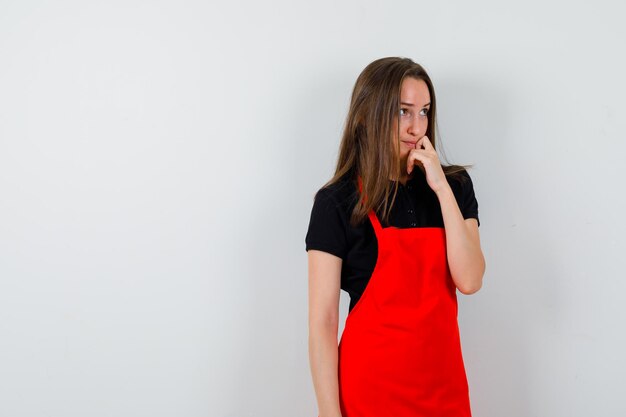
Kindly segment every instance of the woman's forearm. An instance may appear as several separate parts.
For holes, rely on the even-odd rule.
[[[341,417],[339,401],[338,382],[338,355],[337,324],[318,323],[309,325],[309,359],[313,382],[319,410],[319,417]]]
[[[458,289],[465,294],[472,294],[480,289],[485,269],[485,262],[480,245],[479,235],[470,232],[461,212],[451,188],[447,186],[437,193],[441,206],[446,236],[448,262],[452,277]]]

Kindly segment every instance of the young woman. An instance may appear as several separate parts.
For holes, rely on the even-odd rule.
[[[305,242],[308,253],[309,293],[309,358],[320,417],[471,417],[469,392],[462,354],[457,319],[457,289],[464,294],[473,294],[481,288],[485,262],[480,245],[478,207],[471,179],[463,165],[442,166],[435,148],[436,103],[433,85],[424,68],[407,58],[387,57],[372,62],[360,74],[354,87],[334,177],[316,193]],[[337,344],[339,289],[349,292],[351,301],[341,340]]]

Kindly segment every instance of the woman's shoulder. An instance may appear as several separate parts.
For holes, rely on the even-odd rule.
[[[472,179],[467,170],[464,168],[451,177],[454,179],[449,179],[449,182],[464,218],[477,218],[479,226],[480,224],[478,213],[478,202],[476,196]]]
[[[451,186],[456,187],[460,189],[467,189],[468,187],[472,188],[472,180],[466,168],[460,166],[450,174],[446,174],[446,179],[447,177],[448,182]]]
[[[309,226],[305,239],[307,251],[311,249],[316,249],[326,251],[344,259],[351,243],[351,229],[349,223],[352,205],[353,186],[348,178],[341,178],[337,181],[325,184],[316,192],[310,218]]]
[[[354,181],[348,176],[343,176],[336,181],[323,186],[315,193],[315,200],[322,199],[320,200],[331,201],[346,208],[347,208],[351,205],[356,203],[356,198],[357,190]]]

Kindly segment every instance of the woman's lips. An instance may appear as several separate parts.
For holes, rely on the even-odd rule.
[[[403,143],[412,148],[414,148],[417,142],[416,140],[416,142],[402,141]]]

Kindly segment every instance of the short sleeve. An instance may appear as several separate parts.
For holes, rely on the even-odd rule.
[[[315,198],[311,212],[308,230],[305,239],[306,251],[313,249],[327,252],[344,259],[347,252],[347,245],[345,215],[342,212],[342,206],[334,199],[330,190],[326,188],[322,188],[318,192]]]
[[[460,209],[463,215],[464,219],[471,218],[476,218],[479,226],[480,226],[480,222],[478,212],[478,203],[475,194],[472,180],[467,171],[463,171],[463,176],[466,179],[462,181],[462,206]]]

